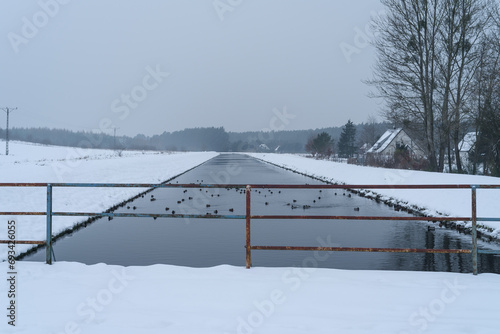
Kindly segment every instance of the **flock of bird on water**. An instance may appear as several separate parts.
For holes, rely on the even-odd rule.
[[[319,202],[323,198],[320,196],[318,196],[312,200],[312,204],[306,204],[298,205],[296,199],[294,199],[290,202],[286,203],[286,206],[289,206],[292,210],[301,208],[305,210],[311,208],[315,203]],[[267,197],[267,195],[273,195],[276,191],[269,189],[254,189],[254,192]],[[240,194],[246,194],[247,189],[241,188],[229,188],[224,188],[228,191],[234,190]],[[213,215],[217,215],[220,211],[216,209],[205,214],[208,216]],[[170,211],[173,216],[176,212],[175,210],[171,210],[169,207],[165,207],[165,211]],[[177,204],[181,204],[186,201],[185,197],[177,201]],[[151,195],[150,199],[151,203],[157,200],[154,195]],[[137,210],[137,206],[127,206],[127,209]],[[341,194],[350,198],[353,196],[350,193],[346,194],[345,192]],[[210,194],[210,197],[220,197],[220,194]],[[194,199],[193,196],[188,196],[187,200],[190,201]],[[353,207],[354,211],[360,211],[360,207]],[[229,208],[228,211],[230,212],[234,212],[234,208]],[[211,204],[206,204],[206,208],[209,209],[211,206]],[[183,194],[185,194],[189,191],[187,189],[183,190]],[[266,206],[270,204],[268,201],[264,202]],[[197,180],[200,184],[203,183],[203,180]],[[205,190],[206,196],[208,196],[208,190]],[[277,193],[281,195],[281,190],[278,190]],[[335,191],[334,195],[336,196],[339,194]],[[200,187],[199,190],[201,192],[204,190]],[[320,188],[319,195],[321,195],[322,191]],[[140,197],[144,198],[145,194]]]

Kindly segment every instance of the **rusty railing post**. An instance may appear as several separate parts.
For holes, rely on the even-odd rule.
[[[477,213],[476,192],[477,186],[475,185],[471,185],[472,195],[472,251],[472,259],[473,271],[473,275],[477,275],[478,273],[478,261],[477,238]]]
[[[252,264],[251,259],[251,244],[250,242],[251,230],[250,226],[251,222],[251,186],[247,184],[246,189],[246,267],[247,269],[251,268]]]
[[[47,184],[47,207],[46,218],[47,222],[46,231],[46,263],[48,264],[52,264],[52,186],[51,184]]]

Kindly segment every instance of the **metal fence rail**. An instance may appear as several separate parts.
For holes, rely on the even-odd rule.
[[[478,270],[477,258],[479,254],[495,254],[500,255],[500,251],[490,250],[477,250],[477,221],[500,221],[500,217],[477,217],[477,189],[500,189],[500,185],[469,185],[465,184],[453,185],[446,184],[442,185],[332,185],[328,184],[316,185],[287,185],[265,184],[246,185],[242,184],[180,184],[122,183],[0,183],[0,187],[46,187],[47,193],[47,208],[45,212],[0,212],[0,216],[46,216],[46,240],[41,241],[33,240],[15,240],[17,244],[46,245],[46,264],[52,264],[52,217],[57,216],[94,217],[142,217],[165,218],[222,219],[246,219],[246,268],[252,267],[251,250],[282,250],[364,252],[424,253],[457,254],[472,254],[473,274],[477,276]],[[472,249],[425,249],[403,248],[370,248],[348,247],[315,247],[293,246],[263,246],[251,245],[251,219],[300,219],[343,220],[406,221],[455,221],[472,222]],[[403,217],[381,216],[317,216],[295,215],[251,215],[251,197],[252,189],[273,189],[391,189],[471,189],[471,200],[472,208],[470,217]],[[52,208],[54,187],[64,187],[87,188],[91,187],[104,188],[147,188],[151,189],[162,188],[230,188],[246,190],[246,210],[245,215],[219,215],[179,214],[122,213],[106,212],[53,212]],[[13,242],[8,240],[0,240],[0,244]]]

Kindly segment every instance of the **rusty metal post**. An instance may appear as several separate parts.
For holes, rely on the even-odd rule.
[[[473,271],[473,275],[477,275],[478,273],[478,261],[477,238],[477,213],[476,192],[477,186],[472,184],[471,188],[472,192],[472,259]]]
[[[46,263],[48,264],[52,264],[52,186],[51,184],[47,184],[47,208],[46,217],[47,221],[46,232]]]
[[[251,223],[251,186],[247,184],[246,189],[246,267],[247,269],[251,268],[252,264],[251,259],[251,241],[250,243],[251,231],[250,225]]]

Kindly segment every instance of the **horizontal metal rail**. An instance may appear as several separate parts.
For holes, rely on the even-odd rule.
[[[308,215],[251,215],[249,218],[262,220],[267,219],[289,219],[293,220],[300,219],[323,220],[363,220],[386,221],[431,221],[435,222],[440,221],[472,221],[471,217],[432,217],[422,216],[412,217],[378,216],[330,216]],[[245,219],[247,215],[226,215],[206,214],[202,215],[194,214],[168,214],[130,213],[122,213],[84,212],[53,212],[51,216],[77,216],[100,217],[146,217],[169,218],[208,218],[231,219]],[[47,212],[0,212],[0,216],[45,216]],[[488,221],[495,222],[500,220],[500,218],[478,217],[476,221]]]
[[[462,249],[425,249],[403,248],[370,248],[348,247],[311,247],[289,246],[251,246],[251,249],[260,250],[287,250],[310,251],[329,251],[352,252],[380,252],[403,253],[442,253],[465,254],[470,254],[472,250]]]
[[[477,185],[465,184],[438,184],[416,185],[409,184],[405,185],[384,185],[376,184],[356,185],[334,184],[320,184],[316,185],[306,184],[292,184],[288,185],[274,184],[250,184],[251,189],[264,189],[268,188],[279,189],[470,189],[474,188],[479,189],[500,189],[500,185],[487,185],[481,184]],[[169,183],[162,183],[158,184],[152,183],[0,183],[0,187],[45,187],[50,184],[53,187],[83,187],[124,188],[234,188],[246,188],[249,184],[209,184],[191,183],[187,184]]]
[[[95,216],[100,217],[126,217],[145,218],[149,217],[156,218],[191,218],[195,219],[199,218],[222,219],[244,219],[247,217],[244,215],[229,215],[207,214],[160,214],[138,213],[95,213],[73,212],[53,212],[52,216],[87,216],[91,217]]]
[[[47,243],[45,241],[41,241],[23,240],[14,240],[16,241],[10,240],[0,240],[0,244],[28,244],[43,245]]]
[[[191,184],[165,183],[158,184],[146,183],[0,183],[0,187],[47,187],[47,212],[0,212],[0,216],[47,216],[47,236],[45,241],[21,240],[16,240],[15,244],[25,244],[46,245],[47,263],[52,263],[52,217],[57,216],[90,217],[132,217],[214,219],[246,219],[246,267],[251,268],[251,250],[278,250],[364,252],[420,253],[461,254],[472,254],[473,262],[473,273],[477,275],[477,254],[500,254],[500,251],[492,250],[481,250],[477,248],[477,221],[500,221],[500,218],[490,217],[477,217],[476,198],[476,189],[500,189],[500,185],[441,184],[415,185],[360,185],[328,184],[312,185],[308,184],[292,185],[260,184],[251,185],[241,184]],[[425,221],[434,222],[455,221],[472,222],[472,249],[425,249],[403,248],[370,248],[348,247],[313,247],[291,246],[252,246],[250,240],[252,219],[287,220],[307,219],[316,220],[363,220],[386,221]],[[319,216],[301,215],[251,215],[251,198],[252,190],[257,191],[259,189],[363,189],[367,190],[376,189],[428,189],[432,190],[441,189],[470,189],[472,193],[472,212],[471,217],[404,217],[382,216],[335,216],[323,215]],[[161,214],[139,213],[89,212],[52,212],[52,193],[53,187],[96,188],[146,188],[150,189],[165,188],[207,188],[246,189],[246,211],[244,215],[195,214]],[[0,240],[0,244],[13,242],[8,240]]]
[[[471,217],[405,217],[383,216],[324,216],[314,215],[310,216],[298,215],[252,215],[251,218],[260,220],[265,219],[303,219],[326,220],[365,220],[388,221],[471,221]]]

